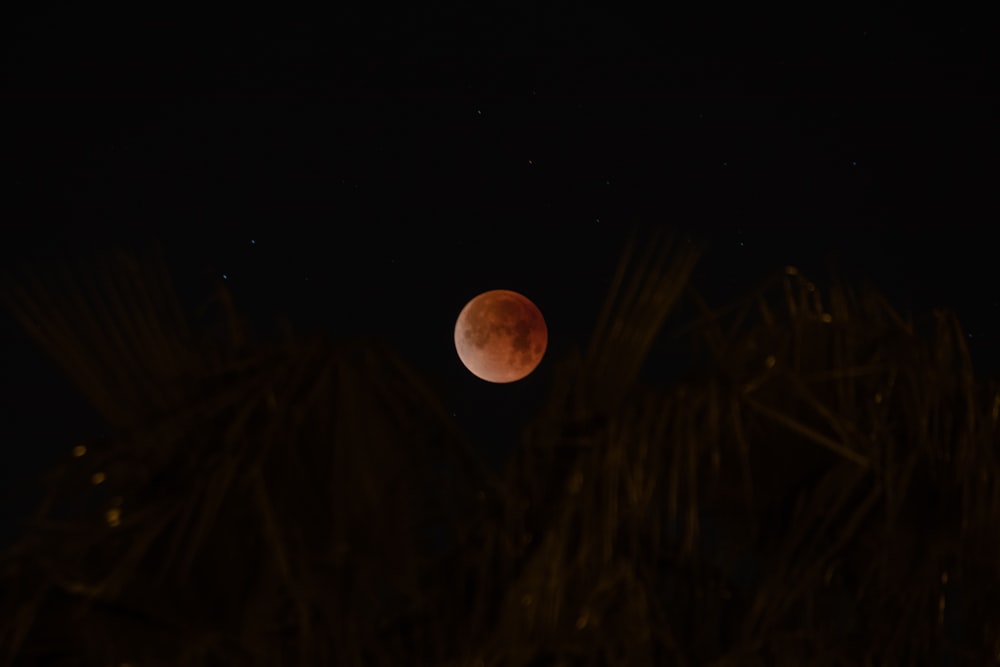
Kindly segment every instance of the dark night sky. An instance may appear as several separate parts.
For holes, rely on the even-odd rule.
[[[387,6],[330,13],[154,15],[62,7],[9,20],[3,62],[4,136],[3,265],[81,257],[111,244],[139,249],[161,239],[179,289],[196,306],[224,274],[239,307],[264,329],[281,314],[299,329],[386,339],[428,376],[473,431],[498,421],[516,427],[543,393],[550,362],[574,343],[585,343],[629,225],[671,225],[711,244],[694,281],[715,303],[734,296],[756,279],[791,263],[820,278],[834,253],[852,278],[882,287],[905,310],[949,306],[959,310],[984,373],[1000,370],[996,249],[997,93],[989,68],[996,46],[981,16],[917,16],[897,10],[838,16],[648,14],[630,7],[585,10],[564,4],[520,10],[477,2],[392,12]],[[97,428],[68,385],[4,314],[2,360],[4,447],[0,485],[29,476]],[[468,297],[498,286],[522,291],[543,308],[553,344],[539,374],[515,386],[486,386],[460,368],[450,341],[453,320]]]

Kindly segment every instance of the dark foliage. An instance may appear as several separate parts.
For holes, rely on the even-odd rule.
[[[578,357],[561,360],[549,401],[528,426],[504,477],[489,473],[426,384],[387,348],[315,338],[256,343],[221,292],[222,326],[211,335],[191,333],[160,264],[117,255],[59,283],[24,282],[4,294],[18,320],[70,375],[106,420],[112,436],[75,448],[51,477],[51,491],[22,540],[0,559],[0,665],[505,665],[982,665],[1000,660],[1000,390],[975,378],[958,323],[949,313],[933,313],[934,335],[923,336],[878,296],[833,285],[826,295],[791,268],[727,308],[712,310],[687,283],[699,252],[659,237],[626,250],[589,348]],[[665,388],[645,386],[637,379],[649,350],[680,303],[694,304],[702,315],[679,330],[677,344],[691,344],[692,371]]]

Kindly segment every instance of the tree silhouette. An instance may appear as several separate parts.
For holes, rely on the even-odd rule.
[[[832,284],[827,295],[790,267],[725,308],[711,308],[688,282],[701,251],[666,234],[634,239],[625,251],[588,349],[560,361],[549,399],[526,429],[503,476],[484,467],[426,383],[384,345],[291,335],[280,341],[255,341],[224,290],[215,295],[219,325],[196,333],[177,303],[161,260],[115,254],[55,280],[18,280],[3,296],[19,322],[67,372],[109,425],[109,437],[77,446],[51,475],[51,490],[22,539],[0,558],[0,664],[100,665],[767,665],[986,664],[1000,656],[1000,495],[998,456],[1000,388],[975,378],[958,321],[949,313],[933,313],[934,335],[924,336],[878,295]],[[651,348],[680,304],[698,311],[693,321],[672,323],[676,343],[690,345],[691,369],[675,382],[656,387],[639,379]]]

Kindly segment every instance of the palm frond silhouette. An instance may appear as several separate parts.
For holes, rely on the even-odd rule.
[[[186,321],[161,261],[118,254],[56,282],[22,281],[3,295],[17,319],[67,372],[108,423],[110,436],[74,449],[52,477],[52,489],[22,539],[0,559],[0,664],[269,665],[779,665],[986,664],[1000,654],[1000,388],[975,377],[957,319],[949,313],[934,313],[935,335],[926,338],[878,295],[833,284],[826,295],[791,267],[726,308],[710,308],[688,282],[701,250],[666,234],[634,239],[626,249],[587,350],[561,362],[548,402],[528,425],[504,476],[487,470],[428,385],[387,347],[309,337],[256,342],[223,289],[215,299],[223,318],[215,336],[206,336]],[[678,343],[689,342],[693,371],[663,387],[642,384],[639,372],[678,304],[687,300],[702,314],[677,330]]]

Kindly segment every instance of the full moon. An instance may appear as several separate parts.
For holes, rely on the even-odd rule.
[[[461,311],[456,322],[454,336],[458,356],[469,371],[483,380],[495,383],[510,383],[521,379],[533,372],[540,362],[547,348],[547,328],[543,316],[534,303],[519,293],[507,290],[492,290],[476,296]]]

